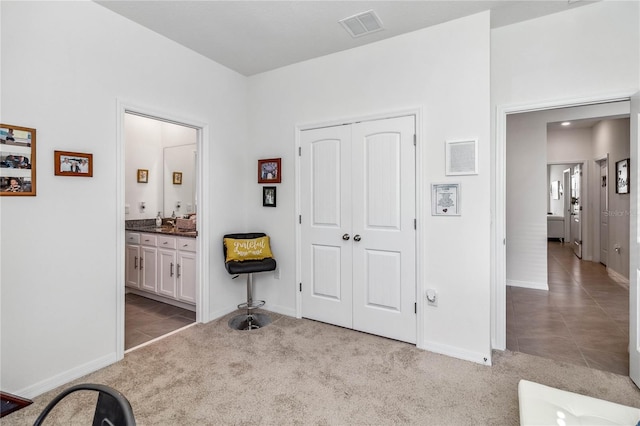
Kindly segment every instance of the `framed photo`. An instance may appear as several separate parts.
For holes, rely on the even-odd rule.
[[[258,160],[258,183],[281,183],[281,158],[274,158],[272,159],[264,159]]]
[[[550,190],[551,198],[557,200],[561,199],[560,198],[560,181],[552,181],[551,184]]]
[[[623,194],[629,193],[630,179],[630,170],[629,163],[630,159],[624,159],[616,162],[616,193]]]
[[[181,185],[182,183],[182,172],[173,172],[173,184],[176,185]]]
[[[66,176],[89,177],[93,177],[93,167],[92,154],[72,152],[62,151],[54,151],[54,174],[58,176]]]
[[[137,182],[140,183],[148,183],[148,170],[146,169],[138,169],[137,172]]]
[[[0,195],[5,196],[36,196],[36,129],[6,124],[0,124]]]
[[[276,187],[274,186],[266,186],[264,187],[263,188],[263,206],[268,207],[276,207]]]
[[[446,141],[446,175],[474,175],[478,174],[478,157],[477,153],[478,149],[478,139],[470,139],[468,140],[464,140]]]
[[[445,184],[431,184],[432,194],[432,215],[439,216],[460,216],[460,183],[447,183]]]

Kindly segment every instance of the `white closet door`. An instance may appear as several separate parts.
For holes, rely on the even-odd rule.
[[[414,307],[416,299],[415,220],[415,119],[411,116],[303,131],[301,135],[301,239],[302,313],[304,317],[400,340],[416,343],[416,318]]]
[[[301,146],[303,154],[301,158],[301,199],[302,227],[301,231],[302,291],[303,316],[309,318],[345,327],[352,328],[352,251],[350,234],[351,230],[351,154],[350,149],[351,129],[350,125],[303,131],[301,135]],[[345,233],[350,239],[342,239]]]
[[[414,116],[355,123],[352,136],[353,240],[353,287],[354,329],[412,343],[416,343],[416,322],[415,305],[416,299],[415,224],[415,156],[414,137],[415,131]]]

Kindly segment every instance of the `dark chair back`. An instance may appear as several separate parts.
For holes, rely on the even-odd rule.
[[[136,424],[132,408],[128,400],[118,391],[105,385],[95,384],[81,384],[69,388],[62,392],[51,401],[45,408],[36,420],[33,426],[40,426],[53,408],[64,398],[68,395],[74,392],[84,390],[95,391],[99,392],[96,408],[93,420],[92,426],[135,426]]]

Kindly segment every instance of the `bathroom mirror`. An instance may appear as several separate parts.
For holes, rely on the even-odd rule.
[[[174,212],[177,217],[196,212],[196,187],[197,148],[195,144],[188,144],[179,146],[165,147],[163,151],[163,194],[164,204],[163,217],[170,217]]]

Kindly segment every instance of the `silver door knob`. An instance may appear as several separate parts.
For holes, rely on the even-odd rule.
[[[350,239],[350,235],[345,233],[342,237],[343,240],[348,241]]]
[[[361,240],[361,236],[358,234],[357,233],[354,237],[354,242],[355,240],[357,242]]]

